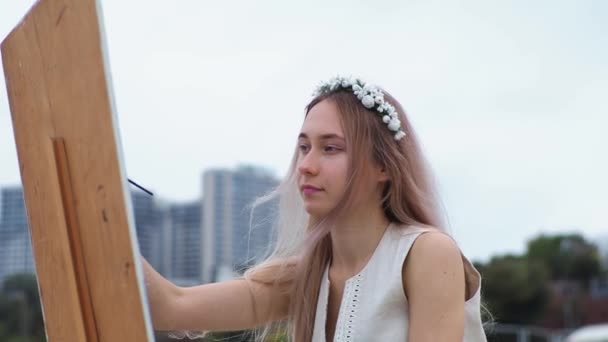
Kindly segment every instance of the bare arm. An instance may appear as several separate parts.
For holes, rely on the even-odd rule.
[[[460,251],[453,240],[445,234],[431,232],[422,234],[415,242],[404,264],[402,276],[404,288],[409,304],[409,324],[408,341],[462,341],[464,333],[464,317],[465,287],[464,268]]]
[[[255,327],[270,321],[286,318],[289,302],[289,298],[285,295],[281,295],[272,286],[249,281],[244,279],[238,279],[217,283],[206,284],[192,287],[179,287],[164,278],[153,269],[146,260],[142,258],[152,321],[156,330],[193,330],[216,331],[241,330]]]

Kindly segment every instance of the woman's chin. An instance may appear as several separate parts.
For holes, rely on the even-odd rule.
[[[322,207],[309,204],[305,204],[304,208],[311,218],[318,218],[323,217],[327,215],[329,211],[327,208]]]

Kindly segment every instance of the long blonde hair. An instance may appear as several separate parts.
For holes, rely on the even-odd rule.
[[[358,181],[368,176],[370,161],[384,167],[389,179],[383,191],[382,203],[385,215],[392,222],[408,225],[425,225],[444,230],[445,226],[441,208],[428,165],[422,153],[414,131],[401,105],[389,94],[385,92],[385,99],[395,106],[403,129],[408,135],[399,141],[394,140],[393,136],[381,119],[377,112],[366,109],[350,91],[337,90],[316,97],[306,107],[306,114],[320,101],[331,101],[337,106],[345,137],[349,162],[346,191],[337,205],[321,222],[310,222],[299,194],[297,180],[298,150],[295,151],[286,177],[273,192],[260,198],[254,203],[254,207],[274,199],[279,198],[278,218],[276,224],[276,244],[265,260],[245,273],[244,278],[250,281],[274,285],[277,290],[290,297],[288,316],[286,320],[289,335],[294,342],[311,342],[321,278],[331,255],[330,230],[337,217],[347,214],[361,188]],[[262,340],[272,328],[270,322],[261,333]]]

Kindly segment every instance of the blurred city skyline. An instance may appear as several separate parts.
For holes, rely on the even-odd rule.
[[[605,215],[608,204],[608,159],[604,150],[608,145],[608,105],[604,99],[608,83],[608,3],[599,1],[554,1],[494,3],[471,1],[466,4],[406,2],[283,3],[274,1],[205,4],[193,1],[165,2],[123,2],[107,0],[101,1],[127,175],[165,200],[185,202],[202,196],[201,173],[207,169],[251,164],[264,166],[281,178],[287,169],[303,117],[303,108],[317,83],[338,73],[351,74],[380,84],[403,103],[437,178],[438,187],[450,221],[450,230],[470,259],[486,259],[493,255],[523,251],[526,241],[541,232],[580,232],[594,240],[608,233]],[[20,179],[5,86],[1,85],[0,100],[0,186],[19,185]],[[0,4],[0,40],[16,25],[33,1]]]
[[[264,194],[277,185],[278,180],[265,170],[250,165],[232,169],[222,169],[206,170],[203,175],[207,190],[206,196],[184,203],[171,202],[155,197],[134,187],[128,191],[131,204],[126,207],[132,208],[133,226],[140,254],[163,276],[181,285],[191,285],[218,281],[232,278],[263,258],[274,246],[272,230],[278,202],[274,200],[257,206],[253,212],[249,206],[252,200]],[[0,285],[6,277],[19,272],[34,273],[35,268],[23,190],[21,186],[0,187]]]

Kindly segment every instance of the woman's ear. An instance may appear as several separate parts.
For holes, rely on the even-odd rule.
[[[380,166],[377,170],[378,170],[378,181],[380,182],[384,182],[389,180],[389,177],[385,167],[384,166]]]

